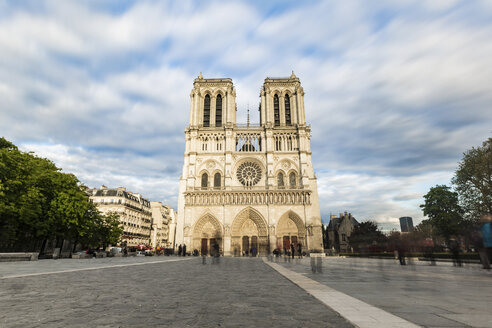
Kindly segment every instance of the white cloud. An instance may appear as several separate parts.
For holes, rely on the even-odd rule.
[[[224,76],[233,78],[237,90],[238,120],[245,122],[247,104],[256,123],[259,90],[266,76],[288,76],[292,69],[300,77],[306,93],[306,116],[312,127],[313,166],[318,169],[319,187],[323,214],[351,211],[357,218],[373,218],[392,227],[399,216],[408,215],[420,219],[419,196],[438,183],[448,183],[462,152],[490,136],[492,123],[492,96],[490,90],[492,47],[489,39],[492,34],[492,9],[489,2],[445,1],[408,1],[369,3],[362,1],[344,1],[303,2],[279,7],[249,2],[175,2],[141,1],[115,11],[101,3],[44,1],[30,8],[16,3],[0,2],[0,99],[0,132],[6,137],[25,148],[50,158],[67,172],[73,172],[88,185],[124,186],[149,198],[175,203],[184,145],[183,129],[187,124],[189,112],[189,94],[194,79],[201,70],[206,77]]]

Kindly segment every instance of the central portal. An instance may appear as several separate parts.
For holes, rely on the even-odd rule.
[[[235,256],[250,256],[265,255],[269,253],[268,240],[268,232],[266,223],[262,216],[257,211],[250,207],[248,207],[240,212],[233,221],[231,229],[231,239],[233,251]]]

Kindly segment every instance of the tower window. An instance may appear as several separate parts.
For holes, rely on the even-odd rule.
[[[201,185],[202,189],[206,189],[208,186],[208,175],[207,173],[203,173],[201,179]]]
[[[219,188],[221,185],[221,174],[217,172],[216,174],[215,172],[214,179],[214,188]]]
[[[285,117],[286,125],[291,125],[291,117],[290,102],[290,98],[288,94],[286,94],[285,97]]]
[[[284,176],[282,172],[280,172],[279,174],[278,172],[277,179],[277,184],[279,188],[283,188],[284,186]]]
[[[280,119],[279,102],[279,98],[277,94],[275,94],[274,97],[274,125],[276,126],[280,126]]]
[[[218,128],[219,127],[222,125],[222,96],[219,94],[216,99],[216,113],[215,124]]]
[[[296,188],[296,174],[293,172],[292,171],[289,175],[289,180],[290,188]]]
[[[210,125],[210,97],[208,94],[205,96],[204,103],[204,109],[203,126],[205,127],[209,127]]]

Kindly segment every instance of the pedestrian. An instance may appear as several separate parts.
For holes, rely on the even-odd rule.
[[[483,257],[483,265],[484,269],[490,269],[490,265],[492,261],[492,214],[481,215],[480,222],[482,223],[481,227],[481,231],[483,243],[483,252],[482,250],[483,255],[480,257]]]
[[[453,259],[453,266],[456,266],[461,267],[462,265],[462,263],[460,255],[461,249],[459,243],[455,238],[451,238],[449,242],[449,247],[451,251]]]
[[[178,256],[181,256],[182,254],[182,245],[180,244],[178,248]]]
[[[186,256],[186,246],[187,245],[183,244],[182,249],[183,256]]]
[[[302,248],[301,243],[298,243],[298,247],[297,245],[298,250],[298,254],[299,258],[302,258]]]
[[[295,248],[294,243],[291,243],[291,247],[290,245],[292,258],[293,260],[295,256]]]
[[[405,258],[405,247],[402,241],[398,239],[397,242],[397,249],[398,257],[400,265],[406,265]]]

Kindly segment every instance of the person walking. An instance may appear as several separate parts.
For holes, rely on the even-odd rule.
[[[298,254],[299,258],[302,258],[302,247],[301,243],[298,243],[297,247],[298,249]]]
[[[483,245],[483,249],[481,258],[483,258],[483,268],[490,270],[491,266],[490,265],[492,261],[492,214],[481,215],[480,221],[481,223],[481,230]]]
[[[187,245],[183,244],[182,249],[183,256],[186,256],[186,246]]]
[[[295,256],[295,248],[294,243],[291,243],[290,249],[291,247],[291,254],[293,260]]]
[[[460,246],[459,241],[454,238],[451,238],[449,242],[449,247],[451,251],[453,259],[453,266],[456,266],[461,267],[462,265],[461,257],[460,254],[461,250]]]
[[[182,254],[182,245],[180,244],[178,248],[178,256],[181,256]]]

